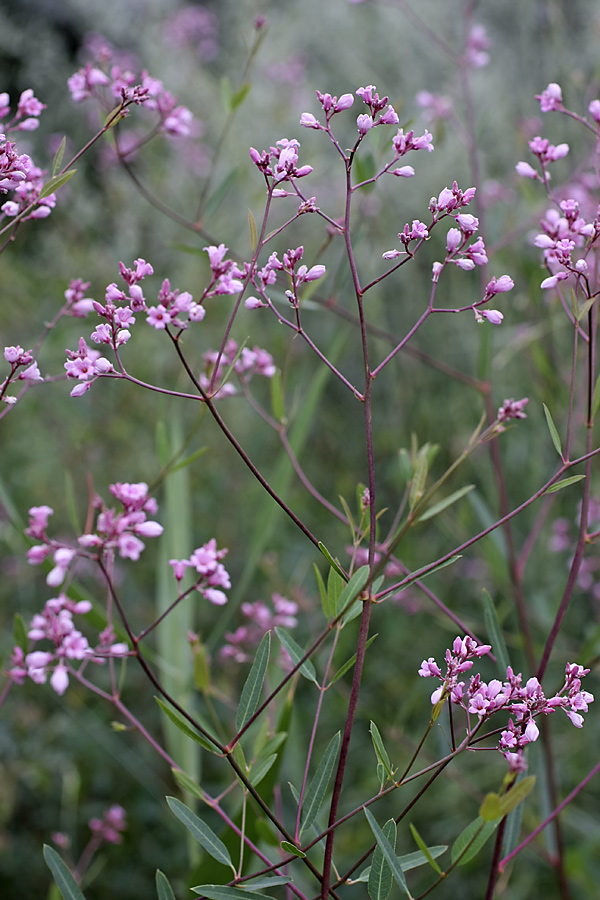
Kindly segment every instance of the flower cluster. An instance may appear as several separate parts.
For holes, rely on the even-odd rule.
[[[528,398],[523,398],[520,400],[516,401],[512,398],[504,400],[497,413],[497,419],[501,424],[512,419],[523,419],[527,418],[524,408],[528,402]]]
[[[226,344],[222,352],[208,351],[204,354],[205,371],[200,375],[199,382],[203,390],[212,395],[231,396],[237,393],[236,387],[226,380],[232,370],[242,384],[246,385],[255,374],[271,379],[275,375],[276,369],[272,355],[267,351],[256,346],[252,349],[243,347],[240,352],[238,343],[231,338]]]
[[[153,77],[144,70],[139,74],[116,61],[115,50],[106,42],[101,42],[96,51],[97,58],[80,69],[68,79],[68,85],[73,101],[79,103],[94,97],[109,109],[114,105],[114,99],[130,104],[143,104],[145,108],[157,113],[159,121],[157,128],[161,132],[170,136],[181,137],[190,136],[194,117],[188,108],[178,104],[177,99],[164,86],[160,80]]]
[[[39,368],[30,350],[25,350],[17,345],[15,346],[8,346],[4,348],[4,357],[11,367],[10,373],[0,384],[0,398],[9,405],[16,403],[17,398],[11,395],[6,394],[7,387],[16,379],[30,383],[43,381]]]
[[[42,612],[33,616],[27,636],[34,647],[41,641],[49,641],[54,647],[50,650],[34,649],[26,653],[20,645],[14,647],[11,657],[11,667],[7,673],[16,684],[23,684],[27,676],[37,684],[45,684],[49,677],[51,688],[61,696],[68,687],[70,674],[74,674],[73,662],[81,662],[80,673],[89,661],[102,664],[107,657],[121,657],[127,654],[129,649],[126,643],[116,642],[113,629],[109,625],[99,636],[99,644],[93,649],[87,639],[75,626],[72,616],[87,614],[92,608],[88,601],[73,601],[62,592],[58,597],[47,601]]]
[[[89,555],[89,550],[98,556],[117,553],[121,558],[137,561],[145,547],[141,538],[159,537],[163,530],[159,523],[146,517],[156,514],[157,506],[155,499],[149,496],[147,483],[117,483],[109,486],[111,493],[123,506],[122,512],[106,507],[102,498],[95,496],[94,505],[99,511],[94,532],[83,534],[77,539],[81,550],[66,546],[50,539],[46,532],[48,520],[53,511],[51,507],[45,506],[34,507],[29,510],[29,525],[25,532],[30,537],[43,543],[33,545],[27,552],[28,561],[33,565],[40,564],[49,556],[53,555],[54,567],[47,576],[46,583],[53,587],[60,586],[64,581],[71,563],[77,555]]]
[[[357,117],[357,126],[361,139],[372,128],[381,125],[394,124],[398,124],[399,118],[393,107],[389,105],[387,96],[380,98],[375,88],[375,85],[369,85],[365,88],[362,87],[356,90],[356,95],[361,98],[369,110],[369,114],[362,114]]]
[[[511,716],[506,730],[502,731],[498,749],[502,752],[512,768],[520,771],[526,766],[522,757],[524,747],[537,739],[540,732],[534,718],[541,714],[547,715],[562,708],[574,726],[580,729],[583,725],[583,714],[594,699],[593,694],[581,689],[581,680],[590,670],[574,663],[567,663],[565,670],[565,681],[561,689],[553,696],[547,699],[537,678],[532,677],[522,686],[523,675],[514,673],[512,667],[508,666],[506,682],[495,679],[485,683],[478,674],[472,675],[468,685],[461,679],[461,675],[472,668],[475,659],[489,653],[491,645],[479,645],[472,637],[456,638],[451,649],[446,650],[446,671],[444,675],[433,657],[423,661],[419,670],[420,677],[437,677],[442,684],[431,694],[431,701],[434,706],[448,699],[453,703],[462,707],[468,714],[477,716],[481,723],[500,710],[509,712]]]
[[[253,603],[246,602],[242,604],[241,609],[247,623],[239,627],[233,632],[229,632],[225,635],[227,642],[221,650],[221,656],[233,659],[240,664],[251,658],[257,646],[264,634],[277,626],[292,628],[297,625],[296,614],[298,610],[297,604],[275,592],[272,597],[272,609],[264,602],[260,600]]]
[[[302,284],[320,279],[326,272],[326,266],[318,264],[309,268],[304,264],[297,266],[303,255],[303,245],[293,249],[288,249],[283,255],[282,260],[278,259],[277,251],[271,254],[265,266],[257,272],[252,281],[264,298],[268,301],[265,292],[268,286],[275,284],[278,271],[286,273],[291,283],[291,290],[286,291],[286,295],[291,304],[296,308],[299,304],[298,289]],[[269,305],[256,297],[248,297],[245,302],[246,309],[254,309]]]
[[[312,167],[307,165],[298,167],[298,148],[300,144],[298,140],[283,138],[275,142],[275,146],[271,146],[269,151],[258,152],[254,147],[250,148],[250,158],[267,179],[271,179],[273,185],[307,176],[313,171]],[[286,191],[277,193],[273,196],[286,196]]]
[[[88,823],[90,829],[95,837],[103,842],[113,844],[118,844],[122,842],[122,832],[126,830],[127,825],[126,820],[126,813],[123,807],[119,805],[113,805],[105,811],[101,819],[95,817],[90,819]]]
[[[572,256],[577,247],[583,247],[590,238],[592,242],[600,235],[600,219],[597,215],[593,222],[587,222],[581,215],[578,201],[572,198],[560,201],[560,212],[555,209],[549,209],[541,223],[543,231],[534,238],[535,246],[543,250],[545,264],[552,274],[542,282],[541,287],[545,289],[553,288],[561,281],[572,275],[576,277],[587,276],[588,264],[583,256],[577,259]]]
[[[353,104],[354,98],[351,93],[345,93],[338,98],[328,93],[323,94],[317,90],[317,97],[325,113],[327,126],[333,115],[350,108]],[[300,119],[300,124],[304,127],[320,130],[327,130],[311,113],[305,112]]]
[[[223,591],[231,587],[230,576],[220,561],[228,552],[227,548],[217,549],[216,539],[212,538],[207,543],[193,551],[189,558],[180,560],[176,559],[169,560],[169,564],[173,567],[173,571],[178,584],[182,581],[188,568],[193,570],[199,575],[192,587],[213,604],[219,606],[227,603],[227,598]]]
[[[542,172],[541,176],[529,163],[522,161],[518,162],[515,167],[517,172],[520,176],[538,180],[544,183],[550,179],[550,174],[547,170],[547,165],[565,157],[568,153],[570,149],[568,143],[562,143],[558,145],[553,145],[547,139],[537,136],[527,143],[531,151],[540,161]]]
[[[15,217],[26,210],[30,210],[23,220],[47,218],[56,202],[56,195],[52,193],[40,199],[44,184],[43,177],[46,173],[34,165],[28,154],[19,154],[15,143],[6,138],[6,134],[15,131],[33,131],[39,126],[39,114],[47,107],[34,96],[32,89],[28,89],[20,95],[15,115],[8,121],[3,123],[10,110],[8,93],[0,93],[0,127],[5,133],[0,134],[0,195],[13,191],[13,198],[5,202],[0,208],[4,216]]]

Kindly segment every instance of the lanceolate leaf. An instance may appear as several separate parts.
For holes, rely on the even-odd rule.
[[[370,870],[368,884],[368,893],[372,900],[386,900],[391,890],[393,882],[391,869],[384,856],[381,849],[378,845],[373,854],[373,858]],[[396,839],[396,824],[394,819],[390,819],[383,826],[382,832],[389,843],[391,848],[395,851]]]
[[[329,683],[328,688],[344,675],[350,669],[355,665],[357,655],[356,653],[343,664]],[[379,635],[375,634],[370,637],[365,646],[365,651],[369,646]]]
[[[211,900],[251,900],[251,898],[256,898],[256,900],[274,900],[268,895],[238,887],[209,884],[195,886],[191,888],[192,891]]]
[[[518,806],[532,790],[535,784],[536,776],[529,776],[519,781],[503,795],[500,798],[500,807],[501,815],[505,816]]]
[[[341,739],[340,732],[337,732],[329,743],[304,796],[303,811],[300,833],[310,827],[315,820],[324,799],[335,763]]]
[[[270,632],[266,632],[257,650],[256,656],[247,679],[244,685],[236,716],[236,728],[239,732],[250,719],[258,707],[270,653]]]
[[[352,599],[356,599],[362,590],[368,579],[370,570],[368,564],[357,570],[349,581],[345,586],[338,598],[336,612],[339,614]]]
[[[85,897],[63,860],[53,848],[45,844],[43,850],[44,860],[51,871],[57,886],[64,900],[85,900]]]
[[[235,874],[235,870],[226,846],[206,823],[201,820],[197,815],[180,801],[173,797],[167,797],[167,802],[171,810],[211,857],[224,865],[232,868]]]
[[[437,874],[441,874],[441,869],[435,861],[434,856],[423,840],[415,826],[410,822],[410,828],[413,838],[420,849],[422,855]],[[407,869],[403,864],[403,871]]]
[[[276,626],[275,631],[282,645],[288,654],[293,664],[296,665],[305,654],[303,650],[289,634],[283,628]],[[313,664],[307,659],[300,667],[299,671],[304,677],[313,682],[317,683],[316,674]]]
[[[179,712],[173,709],[156,695],[155,699],[161,709],[167,716],[181,731],[192,739],[205,749],[213,753],[218,752],[217,748],[201,735],[183,718]]]
[[[553,493],[573,484],[585,478],[586,476],[582,474],[567,478],[555,483],[548,489],[546,493]]]
[[[408,896],[412,898],[399,861],[394,851],[374,817],[366,807],[364,812],[375,837],[378,846],[381,850],[390,868],[395,881]]]
[[[450,495],[427,509],[415,518],[414,522],[423,522],[437,515],[447,508],[455,503],[464,496],[474,489],[475,485],[470,484],[454,492]]]
[[[322,542],[319,542],[318,545],[319,549],[326,558],[330,564],[343,579],[346,580],[346,577],[338,561],[333,558],[333,557]]]
[[[458,860],[458,865],[463,865],[476,856],[493,833],[499,823],[500,819],[498,819],[494,822],[486,822],[479,816],[466,827],[456,839],[451,849],[451,856],[452,864]]]
[[[75,169],[71,169],[61,175],[54,176],[43,186],[38,199],[40,200],[48,196],[56,191],[72,177],[76,171]]]
[[[546,404],[543,404],[544,411],[549,431],[555,448],[558,454],[562,457],[562,449],[559,435],[550,412]]]
[[[379,762],[385,771],[386,775],[382,783],[383,785],[388,777],[393,778],[393,772],[390,761],[389,756],[386,751],[379,731],[373,720],[370,723],[370,731],[373,744],[376,755]]]
[[[157,869],[155,879],[158,900],[175,900],[175,895],[167,878],[162,871]]]
[[[306,854],[302,850],[291,843],[287,841],[281,841],[281,847],[285,852],[290,853],[300,858],[305,858]]]

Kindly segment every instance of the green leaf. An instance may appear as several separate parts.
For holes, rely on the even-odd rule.
[[[347,581],[347,577],[345,574],[338,561],[334,559],[323,543],[319,541],[318,545],[319,549],[326,558],[332,567],[345,582]]]
[[[178,799],[173,797],[166,797],[167,802],[171,810],[212,858],[224,865],[231,867],[235,875],[235,868],[232,863],[228,849],[208,825],[201,820],[197,815]]]
[[[374,817],[368,809],[364,808],[365,815],[377,842],[390,868],[395,881],[408,896],[412,900],[400,863],[394,851]]]
[[[427,566],[413,572],[409,577],[409,580],[403,584],[402,590],[404,590],[413,583],[418,580],[428,577],[444,568],[453,564],[461,558],[461,555],[456,555],[427,571]],[[398,592],[396,588],[394,588],[385,593],[380,599]]]
[[[333,679],[329,682],[328,687],[332,685],[346,673],[349,669],[353,667],[356,661],[357,655],[355,652],[352,657],[345,662],[337,672]],[[371,644],[379,634],[375,634],[370,637],[365,646],[365,651],[369,646]]]
[[[582,474],[581,475],[577,475],[567,478],[555,483],[547,489],[546,493],[552,493],[556,492],[577,482],[583,480],[586,476]]]
[[[444,853],[448,849],[448,845],[436,845],[429,847],[424,847],[423,852],[417,851],[398,857],[399,862],[403,871],[407,871],[411,869],[420,867],[428,863],[431,865],[436,866],[434,859]]]
[[[422,855],[427,863],[432,867],[437,874],[441,875],[442,871],[434,859],[434,856],[423,840],[415,826],[411,822],[409,825],[413,838],[420,849],[420,855]],[[407,868],[403,865],[403,871]]]
[[[289,876],[279,875],[277,876],[260,876],[252,877],[250,881],[244,882],[243,886],[248,888],[252,891],[273,886],[285,884],[292,882],[294,880]]]
[[[494,792],[490,792],[485,797],[480,807],[479,814],[482,819],[486,822],[494,822],[502,817],[500,798],[498,794]]]
[[[308,786],[304,799],[300,830],[300,834],[313,824],[324,800],[334,767],[341,739],[339,730],[330,741],[311,781]]]
[[[340,622],[340,626],[343,628],[350,622],[361,614],[363,607],[363,602],[359,600],[354,601],[350,606],[344,614]]]
[[[237,178],[238,174],[237,168],[234,168],[222,181],[211,196],[207,203],[204,213],[204,220],[210,220],[215,213],[219,210],[225,198],[233,186]]]
[[[531,791],[535,785],[536,777],[532,775],[525,778],[515,783],[513,787],[508,790],[505,794],[500,797],[500,808],[502,816],[506,816],[516,808],[525,798]]]
[[[282,627],[276,626],[274,630],[282,645],[288,654],[295,667],[305,655],[304,651],[291,636]],[[300,673],[307,679],[317,684],[315,668],[310,660],[305,660],[299,668]]]
[[[386,900],[392,888],[393,881],[391,869],[384,856],[383,852],[378,845],[374,852],[368,880],[368,893],[372,900]],[[396,824],[393,818],[387,821],[383,827],[382,832],[389,843],[392,850],[395,851],[397,833]]]
[[[52,874],[63,900],[85,900],[85,897],[63,860],[55,850],[48,845],[43,845],[43,852],[44,859]]]
[[[259,900],[274,900],[268,895],[239,887],[210,884],[192,886],[191,890],[196,893],[204,896],[210,900],[246,900],[253,897]]]
[[[161,709],[167,716],[177,727],[181,731],[209,752],[214,753],[218,753],[217,748],[195,730],[184,718],[178,711],[173,709],[169,706],[159,697],[155,695],[155,700]]]
[[[115,127],[121,120],[127,116],[127,112],[123,109],[121,103],[112,109],[106,116],[103,123],[103,128],[108,129]]]
[[[156,871],[155,880],[158,900],[175,900],[175,895],[167,878],[161,870],[157,869]]]
[[[254,216],[251,210],[249,208],[248,213],[249,224],[250,238],[250,242],[252,253],[255,251],[258,243],[258,237],[256,223]]]
[[[190,465],[206,453],[208,448],[206,446],[199,448],[177,463],[169,467],[169,475],[185,468]]]
[[[484,588],[482,594],[483,594],[484,614],[484,621],[496,660],[498,669],[504,679],[507,669],[510,664],[510,659],[502,633],[493,601],[488,591]]]
[[[220,80],[220,87],[221,101],[226,114],[232,111],[232,93],[230,80],[227,76],[223,76]]]
[[[305,858],[306,854],[299,848],[293,844],[285,840],[281,842],[281,847],[285,852],[290,853],[297,857],[301,858]]]
[[[549,431],[555,448],[562,460],[562,449],[559,435],[554,423],[550,412],[546,404],[543,404],[544,411]]]
[[[581,321],[588,313],[591,308],[596,301],[598,296],[593,296],[585,301],[579,309],[577,321]]]
[[[346,501],[342,495],[338,495],[341,503],[349,525],[353,539],[356,532],[356,528],[353,516],[351,511]]]
[[[388,778],[393,778],[393,770],[390,761],[389,756],[386,751],[379,731],[375,723],[371,720],[370,725],[370,732],[376,756],[379,762],[382,766],[386,774],[385,778],[381,781],[381,785],[384,785]]]
[[[323,611],[327,619],[333,618],[335,614],[335,604],[331,607],[323,579],[315,562],[313,566],[318,587]],[[330,569],[329,572],[334,571]]]
[[[469,824],[460,834],[456,839],[451,849],[451,859],[452,863],[458,862],[458,865],[464,865],[476,856],[493,833],[499,823],[499,819],[494,822],[485,822],[482,818],[478,817]]]
[[[233,111],[241,105],[248,94],[251,88],[251,83],[244,83],[231,97],[231,110]]]
[[[464,486],[464,487],[454,492],[443,500],[431,507],[426,509],[424,513],[418,515],[413,522],[423,522],[437,515],[447,508],[452,505],[475,488],[474,484]]]
[[[236,730],[240,732],[254,714],[259,704],[270,653],[270,632],[267,632],[262,639],[257,651],[255,659],[243,688],[240,701],[236,715]]]
[[[77,170],[71,169],[61,175],[54,176],[43,186],[38,199],[40,200],[48,196],[58,190],[63,185],[72,178]]]
[[[56,176],[60,169],[62,164],[66,147],[66,135],[63,137],[54,157],[52,167],[52,176]]]
[[[362,591],[369,577],[370,571],[369,566],[365,565],[358,569],[345,586],[338,598],[336,608],[336,613],[339,614],[350,601],[356,599]]]
[[[26,651],[28,647],[29,641],[27,634],[27,630],[23,618],[19,613],[15,613],[13,621],[13,636],[14,644],[19,647],[24,651]]]
[[[412,511],[422,498],[429,467],[427,456],[423,451],[426,448],[422,448],[418,456],[414,474],[412,478],[409,494],[409,510]]]
[[[338,599],[343,590],[347,580],[341,577],[335,569],[330,568],[328,576],[327,588],[329,607],[331,610],[331,616],[335,616],[336,612]]]
[[[175,779],[186,792],[204,801],[205,797],[203,790],[198,783],[186,773],[180,769],[172,768],[171,770]]]
[[[594,388],[593,395],[591,410],[591,419],[595,418],[596,414],[597,414],[600,407],[600,374],[596,380]]]
[[[251,768],[249,775],[249,782],[253,787],[257,786],[266,775],[276,760],[278,755],[274,753],[256,762]]]
[[[285,406],[282,380],[280,371],[277,368],[271,380],[271,407],[274,418],[279,422],[285,422]]]

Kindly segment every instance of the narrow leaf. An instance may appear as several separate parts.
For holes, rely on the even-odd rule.
[[[274,763],[277,758],[277,754],[275,753],[259,761],[251,767],[249,775],[249,782],[253,787],[257,786],[266,775]]]
[[[332,685],[346,673],[350,669],[355,665],[357,654],[355,653],[352,657],[345,662],[337,672],[333,679],[329,682],[328,687]],[[370,637],[365,646],[365,651],[369,646],[371,644],[379,634],[375,634]]]
[[[212,753],[220,752],[205,738],[198,733],[183,717],[179,712],[173,709],[157,696],[155,696],[155,700],[161,709],[174,724],[185,734],[205,749]]]
[[[251,718],[258,707],[270,653],[270,632],[267,632],[261,641],[249,674],[243,688],[240,701],[236,715],[236,728],[238,733]]]
[[[112,109],[106,116],[104,120],[103,127],[109,129],[117,125],[127,114],[125,110],[123,110],[121,104],[119,104]]]
[[[433,860],[444,853],[448,849],[448,845],[436,845],[429,847],[424,847],[423,852],[417,851],[398,857],[399,862],[403,871],[407,871],[411,869],[419,867],[429,863],[435,867],[436,865]]]
[[[299,848],[293,844],[285,840],[281,842],[281,847],[285,852],[290,853],[297,857],[301,858],[305,858],[306,854]]]
[[[327,587],[329,608],[331,609],[331,615],[335,617],[338,599],[343,590],[346,583],[346,579],[342,578],[335,569],[330,568],[328,575]]]
[[[85,900],[85,897],[63,860],[55,850],[48,845],[44,845],[43,850],[44,859],[52,874],[58,888],[64,900]]]
[[[371,900],[386,900],[392,888],[393,881],[391,869],[384,856],[383,852],[378,845],[373,854],[368,883],[368,892]],[[395,820],[392,818],[385,823],[383,827],[382,832],[394,852],[395,850],[397,832]]]
[[[156,871],[155,880],[158,900],[175,900],[175,895],[167,878],[161,870],[157,869]]]
[[[205,796],[203,791],[199,784],[186,773],[179,769],[173,768],[171,770],[175,779],[185,791],[199,799],[204,800]]]
[[[544,411],[549,431],[555,448],[562,460],[562,450],[560,438],[550,412],[546,404],[543,404]]]
[[[497,663],[498,670],[504,679],[507,669],[510,664],[510,659],[502,633],[493,601],[488,591],[484,588],[483,591],[484,617],[484,621]]]
[[[391,846],[374,817],[366,807],[364,810],[365,815],[377,842],[390,868],[395,881],[408,896],[411,897],[401,866],[393,848]]]
[[[412,511],[423,496],[424,488],[428,472],[428,462],[426,453],[420,452],[418,456],[414,474],[412,478],[409,494],[409,510]]]
[[[409,825],[413,838],[420,849],[420,855],[422,855],[427,863],[432,867],[437,874],[441,875],[442,873],[441,869],[435,861],[434,856],[423,840],[415,826],[411,823]],[[402,864],[403,871],[407,868]]]
[[[339,614],[350,601],[358,597],[367,581],[369,577],[370,571],[369,566],[365,565],[358,569],[346,585],[339,596],[337,602],[336,612]]]
[[[244,887],[246,887],[253,891],[264,888],[279,885],[286,884],[292,882],[293,880],[290,876],[279,875],[275,876],[260,876],[252,877],[251,881],[244,882]]]
[[[245,83],[232,95],[231,100],[231,110],[233,111],[241,105],[248,94],[251,88],[251,83]]]
[[[494,822],[502,817],[500,798],[498,794],[494,792],[490,792],[485,797],[480,807],[479,814],[482,819],[486,822]]]
[[[585,301],[579,309],[578,322],[586,316],[593,305],[597,301],[597,296],[593,296]]]
[[[274,418],[279,422],[285,421],[285,409],[283,388],[281,374],[277,368],[271,380],[271,406]]]
[[[305,656],[305,653],[292,637],[281,627],[276,626],[274,630],[282,645],[289,656],[294,666]],[[309,660],[305,660],[300,667],[299,672],[307,679],[317,684],[316,673],[313,665]]]
[[[353,538],[356,532],[356,528],[353,516],[348,504],[342,495],[338,495],[341,503],[349,525]]]
[[[582,474],[569,477],[553,484],[545,493],[553,493],[571,485],[585,478],[585,475]]]
[[[300,830],[300,834],[314,822],[325,797],[330,779],[333,771],[341,739],[339,730],[330,741],[304,796],[303,812]]]
[[[62,165],[62,160],[63,160],[66,147],[66,134],[62,139],[60,144],[55,154],[52,165],[52,176],[55,176],[59,171]]]
[[[319,549],[326,558],[330,564],[342,578],[346,581],[347,577],[345,574],[338,561],[334,559],[323,543],[319,541],[318,545]]]
[[[63,185],[72,178],[76,171],[75,169],[71,169],[63,174],[52,177],[43,187],[38,198],[40,200],[48,196],[58,190]]]
[[[244,889],[240,887],[210,884],[205,884],[196,886],[191,888],[192,892],[202,895],[210,900],[246,900],[253,897],[259,900],[274,900],[270,896],[262,893]]]
[[[403,584],[402,590],[404,590],[413,583],[418,580],[428,577],[444,568],[453,564],[462,557],[460,555],[456,555],[429,570],[425,566],[409,575],[409,580]],[[397,593],[397,588],[393,588],[377,599],[381,599],[392,594]]]
[[[329,603],[328,595],[322,576],[315,562],[313,566],[318,587],[323,611],[327,619],[332,618],[335,614],[335,604],[332,609]]]
[[[387,774],[382,783],[382,787],[386,780],[387,782],[387,777],[392,778],[393,776],[393,770],[390,761],[389,756],[386,751],[379,731],[375,723],[371,720],[370,725],[370,732],[376,756]]]
[[[451,849],[451,860],[453,864],[458,861],[458,865],[463,865],[476,856],[493,833],[500,820],[493,822],[485,822],[479,817],[478,817],[466,827],[456,839]]]
[[[500,805],[501,815],[504,816],[511,812],[520,804],[531,791],[535,784],[536,776],[529,776],[519,781],[505,794],[500,799]]]
[[[250,238],[250,242],[252,253],[255,251],[258,243],[258,237],[256,223],[255,219],[251,210],[249,208],[248,213],[249,224]]]
[[[208,825],[178,799],[173,797],[166,797],[167,802],[171,810],[212,858],[224,865],[232,868],[235,874],[235,868],[232,863],[228,849]]]
[[[464,496],[472,491],[476,485],[470,484],[454,492],[443,500],[442,500],[426,510],[423,514],[419,514],[415,519],[414,522],[423,522],[437,515],[447,508],[455,503]]]

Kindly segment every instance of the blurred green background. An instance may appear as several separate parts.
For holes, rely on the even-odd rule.
[[[101,35],[164,83],[202,124],[194,140],[157,139],[136,156],[131,167],[152,197],[193,221],[209,177],[202,230],[243,258],[249,256],[248,209],[260,220],[265,187],[248,157],[248,146],[265,149],[282,136],[301,140],[301,162],[315,169],[301,187],[334,219],[342,213],[343,170],[325,134],[299,128],[301,112],[320,114],[314,90],[340,95],[371,83],[390,98],[405,129],[433,130],[436,152],[405,159],[417,169],[414,179],[390,179],[357,197],[354,221],[357,260],[363,283],[385,270],[380,254],[397,246],[397,233],[415,217],[426,221],[428,199],[456,179],[464,189],[474,183],[459,70],[446,50],[460,52],[471,6],[458,0],[378,3],[230,1],[194,5],[199,31],[180,26],[188,6],[165,0],[106,0],[101,4],[31,0],[0,9],[0,87],[13,101],[29,86],[47,106],[38,131],[17,136],[18,146],[46,169],[63,134],[72,154],[94,133],[99,121],[91,104],[72,104],[65,81],[85,60],[90,35]],[[53,506],[51,531],[68,540],[85,519],[90,474],[96,491],[108,499],[109,482],[144,480],[155,486],[161,510],[166,502],[160,446],[188,439],[185,453],[205,450],[187,474],[181,518],[191,550],[213,536],[228,549],[233,599],[224,612],[198,604],[189,621],[211,652],[215,690],[237,697],[245,672],[219,657],[224,631],[242,623],[238,604],[281,593],[300,604],[299,643],[323,627],[312,563],[326,570],[313,548],[261,492],[213,424],[193,405],[106,380],[76,401],[65,381],[35,387],[0,425],[1,550],[0,613],[4,662],[10,654],[13,615],[29,620],[49,596],[42,571],[27,566],[22,531],[30,505]],[[490,377],[495,408],[507,397],[529,397],[528,419],[501,439],[510,508],[522,502],[552,474],[557,463],[541,411],[545,401],[564,430],[573,335],[559,304],[538,289],[544,275],[529,236],[547,205],[538,186],[518,179],[513,166],[528,156],[527,141],[537,133],[571,145],[571,155],[552,169],[557,184],[588,169],[593,145],[573,121],[540,113],[535,97],[551,80],[561,83],[565,104],[582,112],[599,93],[598,43],[600,16],[594,0],[501,0],[473,5],[473,22],[484,25],[491,42],[489,66],[469,73],[483,204],[472,210],[486,221],[491,275],[511,274],[517,287],[497,304],[506,315],[501,329],[477,328],[470,315],[433,317],[410,346],[471,377]],[[123,845],[102,851],[89,898],[153,896],[154,869],[161,867],[184,897],[189,847],[162,797],[177,792],[168,769],[135,733],[112,729],[113,712],[73,684],[62,699],[30,683],[10,692],[0,725],[0,892],[3,898],[45,896],[51,882],[40,851],[56,830],[69,834],[75,858],[86,842],[86,821],[114,802],[126,807],[130,824]],[[149,302],[164,279],[197,296],[207,282],[206,237],[187,231],[147,202],[115,160],[107,140],[83,157],[48,221],[25,224],[0,259],[0,332],[4,345],[32,346],[59,307],[71,277],[92,282],[87,295],[102,301],[105,286],[118,278],[118,264],[143,257],[155,267],[144,288]],[[415,678],[422,657],[441,656],[457,631],[424,596],[413,593],[375,610],[372,630],[379,635],[367,663],[344,805],[349,809],[377,789],[367,722],[374,718],[400,766],[429,721],[429,684]],[[340,493],[353,506],[357,483],[367,481],[361,407],[300,342],[260,312],[240,314],[234,336],[270,350],[283,374],[290,432],[301,445],[301,464],[317,489],[337,506]],[[401,354],[375,382],[374,414],[382,536],[389,527],[405,487],[397,451],[411,446],[411,436],[441,446],[432,469],[437,478],[461,450],[484,410],[480,393],[413,355]],[[308,215],[277,240],[278,252],[303,243],[306,263],[323,262],[329,270],[304,312],[305,326],[324,350],[335,345],[337,366],[360,387],[362,367],[357,330],[322,308],[329,301],[355,312],[341,240],[329,240],[322,221]],[[493,595],[515,667],[525,666],[502,539],[498,532],[427,583],[447,605],[483,638],[482,586]],[[265,476],[281,484],[285,500],[344,564],[349,531],[318,507],[289,472],[277,437],[240,397],[222,402],[222,413]],[[409,536],[400,550],[407,567],[418,568],[500,516],[489,454],[484,447],[463,467],[448,488],[477,485],[470,498]],[[497,754],[468,755],[416,808],[413,821],[430,844],[450,842],[476,813],[482,794],[498,786],[505,766]],[[411,265],[367,296],[367,314],[384,336],[372,339],[372,359],[382,359],[391,347],[384,335],[404,335],[428,300],[432,262],[444,254],[444,227]],[[574,523],[579,495],[576,489],[557,495],[531,555],[524,585],[536,648],[541,651],[564,587],[568,554],[549,551],[552,522],[562,515]],[[594,897],[600,875],[598,789],[593,785],[564,816],[567,867],[575,897]],[[592,587],[577,594],[556,648],[549,682],[559,683],[565,660],[593,661],[597,652],[599,609]],[[123,357],[136,377],[186,391],[171,344],[140,322]],[[593,707],[582,735],[559,720],[550,722],[560,763],[559,796],[564,796],[595,763],[598,729]],[[548,835],[519,859],[510,883],[497,894],[517,900],[535,895],[559,896],[551,866],[552,840]],[[120,566],[119,586],[136,627],[152,620],[156,606],[156,549],[150,544],[140,564]],[[91,328],[88,322],[65,318],[44,342],[39,362],[43,374],[61,375],[65,356]],[[186,350],[197,367],[227,321],[231,297],[213,299],[204,323],[186,335]],[[437,897],[484,896],[491,849],[439,889]],[[471,303],[480,297],[479,272],[446,272],[437,299],[448,307]],[[157,734],[161,721],[140,673],[130,666],[125,697]],[[423,89],[452,98],[456,117],[430,126],[414,99]],[[301,682],[291,732],[304,742],[315,700]],[[318,737],[323,747],[342,722],[350,684],[346,675],[331,702],[330,731]],[[227,117],[222,97],[247,81],[252,87],[219,145]],[[369,136],[362,154],[383,160],[393,128]],[[533,828],[544,814],[545,794],[542,786],[526,805],[524,825]],[[521,549],[540,509],[534,506],[514,523],[515,545]],[[342,146],[353,142],[358,101],[339,124]],[[135,109],[122,130],[150,128],[150,115]],[[403,801],[394,795],[376,811],[380,821],[397,814]],[[262,45],[247,69],[258,16],[264,16]],[[341,829],[338,854],[352,854],[356,833]],[[103,587],[91,574],[81,586],[102,605]],[[342,635],[340,661],[352,654],[355,632]],[[254,380],[252,390],[269,410],[269,386]],[[292,202],[273,213],[272,228],[291,214]],[[401,829],[399,853],[415,849]],[[302,763],[289,749],[289,770]],[[232,713],[215,700],[220,716]]]

